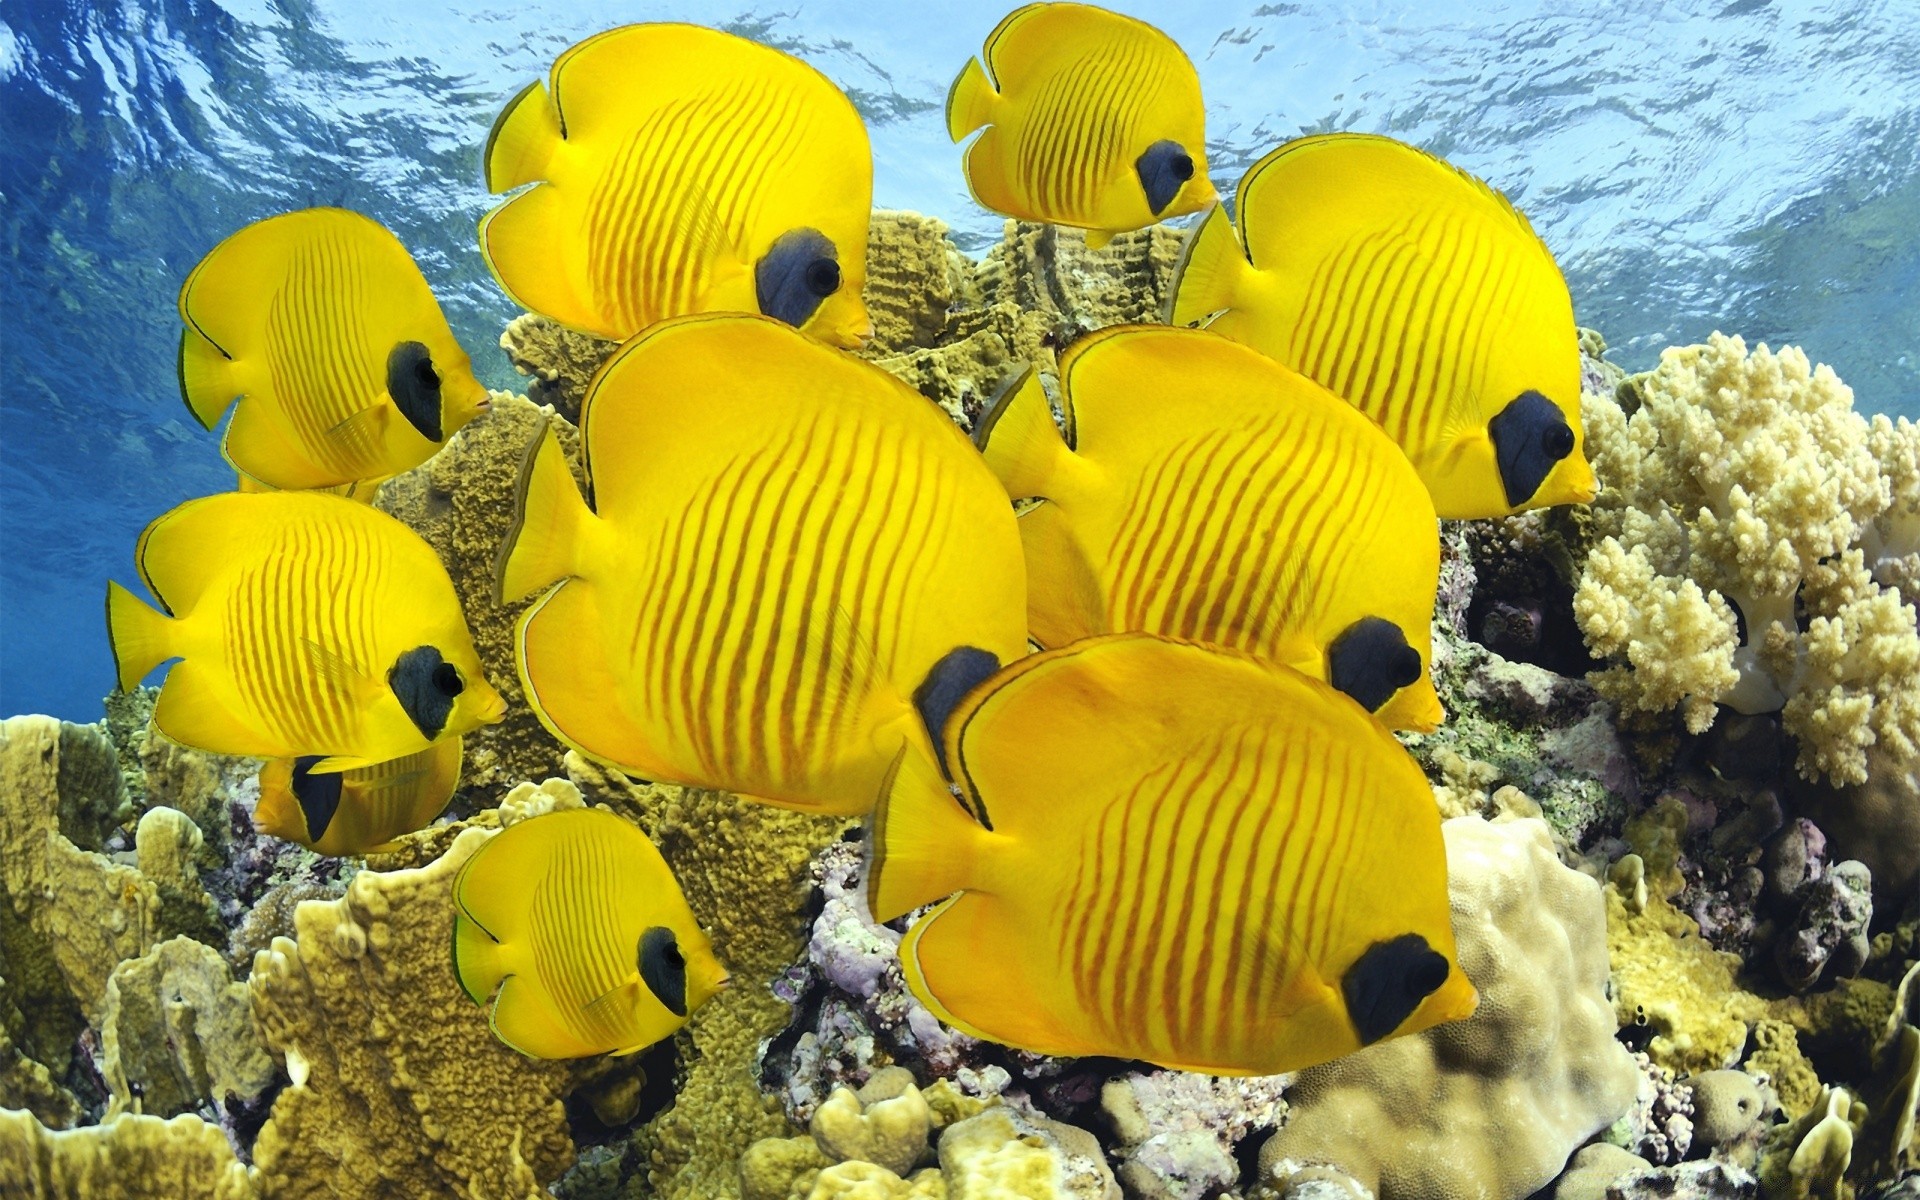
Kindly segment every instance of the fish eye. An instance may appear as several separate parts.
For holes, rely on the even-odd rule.
[[[441,662],[432,673],[431,680],[436,689],[446,696],[451,697],[460,695],[464,690],[464,684],[457,669],[451,663]]]
[[[1175,177],[1183,181],[1190,180],[1194,173],[1195,168],[1193,160],[1189,155],[1180,154],[1173,157],[1169,165],[1172,173]]]
[[[807,268],[805,279],[808,290],[818,296],[825,297],[837,291],[842,281],[841,273],[838,263],[831,259],[821,258],[813,261]]]
[[[1573,451],[1575,439],[1572,429],[1564,423],[1547,427],[1542,433],[1542,445],[1545,452],[1555,460],[1565,458]]]

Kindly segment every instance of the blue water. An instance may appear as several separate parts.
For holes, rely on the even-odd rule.
[[[105,578],[133,579],[131,552],[140,527],[177,501],[232,486],[215,444],[182,410],[174,378],[175,294],[185,271],[226,232],[274,212],[315,204],[351,205],[387,223],[415,252],[487,382],[509,387],[515,379],[494,345],[512,311],[491,283],[471,235],[489,201],[478,182],[478,153],[497,106],[578,38],[620,21],[675,18],[717,24],[804,56],[850,91],[873,129],[876,204],[940,214],[975,251],[996,237],[1000,222],[969,201],[939,115],[947,83],[1007,6],[852,0],[773,6],[416,0],[378,6],[352,0],[82,2],[0,1],[0,545],[0,714],[34,710],[91,720],[113,680],[101,606]],[[1306,131],[1382,131],[1425,145],[1501,186],[1531,215],[1566,269],[1582,321],[1605,330],[1626,366],[1650,366],[1662,345],[1699,340],[1715,327],[1802,346],[1853,384],[1864,409],[1920,412],[1920,3],[1433,1],[1410,4],[1118,3],[1173,33],[1198,63],[1209,105],[1210,159],[1224,189],[1268,147]]]

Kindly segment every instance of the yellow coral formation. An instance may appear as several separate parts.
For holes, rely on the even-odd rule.
[[[233,979],[225,958],[210,946],[179,936],[155,946],[147,955],[119,964],[109,979],[101,1025],[103,1074],[113,1094],[107,1118],[124,1111],[166,1116],[217,1104],[228,1097],[251,1098],[264,1092],[274,1081],[277,1069],[256,1029],[247,986]]]
[[[1634,1100],[1638,1077],[1630,1056],[1615,1038],[1615,1020],[1606,998],[1608,972],[1599,884],[1560,864],[1544,820],[1461,818],[1445,821],[1451,903],[1461,965],[1480,992],[1480,1009],[1469,1019],[1373,1045],[1351,1056],[1302,1072],[1288,1093],[1291,1117],[1260,1151],[1262,1175],[1274,1181],[1306,1164],[1334,1165],[1384,1200],[1439,1200],[1527,1196],[1558,1175],[1572,1150],[1621,1115]]]
[[[601,363],[617,348],[619,343],[574,330],[542,315],[527,313],[511,321],[501,335],[498,345],[518,372],[531,378],[526,395],[532,403],[550,407],[567,421],[577,425],[588,384]]]
[[[1646,1050],[1655,1063],[1684,1075],[1735,1066],[1748,1037],[1748,1023],[1765,1015],[1765,1003],[1742,989],[1734,981],[1741,959],[1714,949],[1699,934],[1697,924],[1655,891],[1647,894],[1643,911],[1634,912],[1616,887],[1605,889],[1607,936],[1613,975],[1615,1009],[1621,1025],[1646,1024],[1653,1032]]]
[[[432,545],[449,571],[488,679],[508,702],[506,721],[469,734],[464,747],[463,786],[498,794],[522,781],[560,775],[563,750],[543,728],[523,699],[513,653],[514,625],[524,605],[495,605],[493,598],[495,556],[515,515],[514,493],[520,461],[542,419],[550,419],[570,462],[578,464],[578,439],[573,427],[518,395],[492,393],[492,410],[455,433],[444,449],[426,463],[385,483],[379,492],[378,506],[405,522]]]
[[[670,862],[698,921],[712,936],[715,953],[733,974],[733,985],[705,1005],[675,1037],[685,1074],[677,1083],[675,1104],[648,1124],[635,1139],[644,1170],[632,1183],[630,1195],[680,1200],[709,1200],[735,1194],[740,1185],[738,1164],[745,1149],[759,1139],[787,1135],[791,1128],[776,1099],[760,1093],[755,1064],[761,1041],[785,1028],[790,1008],[771,994],[768,983],[804,953],[806,925],[800,913],[807,891],[807,867],[814,850],[837,837],[847,822],[763,806],[727,794],[676,788],[635,789],[628,798],[646,807],[637,815]],[[594,793],[593,782],[582,776],[583,789]]]
[[[1852,407],[1853,395],[1825,365],[1815,368],[1798,348],[1748,350],[1743,340],[1715,334],[1706,345],[1667,350],[1657,370],[1631,382],[1640,402],[1630,415],[1611,397],[1587,396],[1588,450],[1604,487],[1593,507],[1592,527],[1599,540],[1589,553],[1576,598],[1576,615],[1592,649],[1616,661],[1595,682],[1626,709],[1659,711],[1679,707],[1690,730],[1708,727],[1717,702],[1747,713],[1778,710],[1799,742],[1801,775],[1851,784],[1865,779],[1870,746],[1910,755],[1920,738],[1920,641],[1912,606],[1873,579],[1861,546],[1893,502],[1894,486],[1914,493],[1911,433],[1889,425],[1874,431]],[[1876,547],[1884,558],[1893,525],[1908,528],[1898,511]],[[1732,623],[1735,609],[1746,625],[1743,642]]]
[[[221,1130],[189,1114],[170,1119],[129,1114],[101,1124],[68,1131],[50,1131],[27,1113],[0,1110],[0,1179],[5,1181],[5,1192],[54,1200],[251,1200],[261,1194],[254,1173],[238,1161]]]
[[[452,927],[451,883],[459,867],[494,833],[470,828],[435,862],[417,870],[359,873],[339,901],[302,903],[296,913],[297,941],[279,938],[255,959],[251,983],[255,1013],[270,1049],[284,1056],[292,1084],[279,1095],[254,1147],[254,1161],[275,1196],[347,1200],[400,1195],[534,1196],[572,1164],[573,1152],[562,1102],[570,1082],[569,1065],[525,1059],[493,1039],[485,1012],[464,996],[447,963]]]

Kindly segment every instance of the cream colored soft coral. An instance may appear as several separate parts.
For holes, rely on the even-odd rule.
[[[1623,707],[1659,712],[1678,707],[1694,733],[1708,728],[1717,702],[1744,712],[1782,711],[1786,727],[1801,741],[1800,772],[1840,783],[1864,779],[1867,748],[1903,749],[1920,740],[1920,644],[1911,607],[1887,587],[1919,565],[1920,509],[1920,435],[1911,424],[1855,414],[1851,391],[1825,366],[1814,367],[1798,348],[1748,350],[1742,339],[1715,334],[1706,345],[1667,350],[1658,369],[1637,381],[1638,406],[1630,413],[1611,398],[1588,396],[1586,419],[1591,454],[1604,486],[1592,509],[1596,535],[1576,596],[1576,616],[1592,650],[1613,662],[1596,680]]]

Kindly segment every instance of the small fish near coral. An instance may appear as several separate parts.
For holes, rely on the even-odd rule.
[[[1105,632],[1142,631],[1224,646],[1332,683],[1392,728],[1433,730],[1444,716],[1426,669],[1440,556],[1433,502],[1405,456],[1372,422],[1317,384],[1237,343],[1207,331],[1122,325],[1076,342],[1061,358],[1059,393],[1068,433],[1063,438],[1035,374],[1010,386],[974,430],[986,460],[1022,507],[1019,522],[1026,551],[1031,635],[1047,648]]]
[[[178,373],[186,406],[210,430],[231,404],[235,411],[224,438],[223,451],[242,476],[242,490],[330,488],[369,497],[372,484],[425,462],[459,429],[488,408],[489,400],[416,263],[394,235],[369,217],[341,209],[320,207],[256,221],[220,243],[191,271],[178,296],[183,325]]]
[[[728,981],[661,853],[638,827],[603,809],[574,809],[532,817],[505,828],[464,864],[454,883],[454,969],[462,988],[477,1005],[489,1006],[491,1027],[502,1043],[532,1058],[563,1058],[632,1053],[670,1036]]]
[[[1236,224],[1218,204],[1191,234],[1176,272],[1167,319],[1176,325],[1204,324],[1313,378],[1378,422],[1408,454],[1431,491],[1441,518],[1477,518],[1593,499],[1595,486],[1581,434],[1579,354],[1570,294],[1551,253],[1522,214],[1494,189],[1434,156],[1384,136],[1333,133],[1288,142],[1256,163],[1241,180],[1235,199]]]
[[[1477,994],[1456,964],[1439,817],[1422,771],[1388,731],[1349,698],[1304,675],[1219,650],[1143,634],[1114,634],[1024,658],[974,688],[937,725],[952,783],[905,755],[874,815],[867,893],[873,917],[888,921],[930,903],[898,948],[910,989],[937,1017],[965,1033],[1048,1055],[1112,1055],[1214,1074],[1274,1074],[1326,1061],[1380,1040],[1471,1015]]]
[[[871,153],[864,125],[849,98],[815,68],[765,45],[695,25],[661,23],[624,26],[591,37],[559,55],[546,82],[531,83],[510,101],[494,125],[485,150],[486,185],[495,194],[534,184],[488,214],[478,228],[481,248],[502,289],[522,306],[594,335],[620,341],[667,317],[711,311],[759,312],[844,348],[858,345],[873,332],[862,298],[872,182]]]
[[[485,678],[450,579],[432,548],[406,525],[361,503],[318,492],[230,493],[185,502],[149,524],[135,549],[140,577],[163,611],[156,611],[115,582],[107,590],[108,628],[122,689],[131,689],[152,669],[176,657],[153,710],[153,725],[169,739],[211,753],[269,758],[325,756],[310,770],[325,773],[374,765],[424,751],[432,742],[502,720],[506,705]]]
[[[444,737],[416,754],[368,767],[327,774],[314,773],[319,756],[275,759],[264,766],[258,776],[260,798],[254,815],[257,831],[294,842],[327,856],[359,856],[380,849],[401,836],[427,827],[447,808],[460,778],[462,738]]]
[[[1217,198],[1206,170],[1204,111],[1197,71],[1179,46],[1164,33],[1143,21],[1078,3],[1035,3],[1016,9],[987,36],[982,58],[970,59],[950,88],[945,111],[950,136],[956,143],[985,128],[964,154],[964,171],[971,194],[982,206],[1005,215],[1085,229],[1088,246],[1099,249],[1116,234],[1202,210]]]
[[[844,815],[868,811],[901,744],[932,754],[912,694],[938,660],[963,646],[1005,662],[1026,652],[1024,571],[1018,529],[1006,495],[964,435],[941,412],[889,374],[760,315],[698,315],[661,323],[623,346],[601,369],[583,405],[582,440],[594,504],[588,507],[550,431],[539,435],[523,466],[516,522],[499,556],[497,597],[509,601],[539,594],[518,625],[516,654],[528,701],[554,736],[589,757],[646,779],[727,790],[785,806]]]

